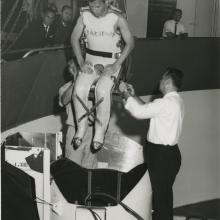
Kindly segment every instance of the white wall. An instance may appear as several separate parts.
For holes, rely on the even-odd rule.
[[[140,38],[144,38],[146,37],[147,29],[147,25],[148,7],[148,0],[126,0],[127,4],[127,8],[128,22],[131,29],[132,34],[136,37]]]
[[[195,17],[195,14],[196,0],[188,0],[180,1],[182,0],[177,0],[177,8],[181,9],[183,11],[183,15],[181,21],[184,25],[186,30],[188,33],[190,37],[194,36]]]
[[[174,185],[174,205],[178,206],[195,202],[216,198],[220,198],[220,137],[220,90],[205,90],[201,91],[194,91],[184,92],[181,94],[185,103],[186,111],[182,134],[179,145],[182,155],[182,166]],[[62,127],[60,117],[58,116],[49,116],[44,118],[27,123],[3,133],[2,138],[9,134],[19,131],[53,132],[59,131]],[[117,124],[117,120],[114,115],[110,122],[110,129],[118,133],[122,132]],[[137,142],[140,142],[140,137],[136,134],[126,135]],[[135,127],[135,124],[129,125]],[[149,97],[145,97],[146,101]]]
[[[220,135],[219,135],[218,136],[218,141],[217,139],[218,143],[218,156],[219,154],[218,163],[218,169],[219,167],[218,171],[218,175],[217,173],[218,179],[218,198],[220,198]],[[219,133],[220,134],[220,118],[219,116],[216,122],[218,126],[217,125],[217,129],[218,135]],[[218,103],[219,103],[216,111],[217,111],[219,115],[220,113],[220,98],[219,96]]]
[[[220,35],[220,0],[177,0],[177,8],[183,9],[183,15],[182,22],[185,26],[188,33],[190,37],[210,37],[214,36],[219,37]],[[127,0],[127,6],[128,22],[131,29],[133,35],[140,38],[145,38],[147,31],[148,9],[148,4],[149,0]],[[216,9],[213,7],[216,6]],[[214,15],[215,12],[215,17]]]
[[[183,17],[181,21],[185,26],[187,31],[188,32],[190,37],[212,37],[214,32],[215,32],[217,31],[212,29],[220,28],[215,25],[214,19],[214,13],[216,18],[215,19],[219,19],[217,12],[219,10],[215,9],[215,6],[218,6],[219,0],[183,0],[177,0],[177,8],[179,8],[183,10]]]
[[[220,149],[219,151],[220,143],[220,132],[219,128],[220,116],[219,111],[220,107],[220,90],[208,90],[204,91],[194,91],[186,92],[182,94],[186,107],[186,113],[184,122],[182,135],[179,143],[182,154],[182,166],[179,174],[177,177],[174,187],[174,204],[178,206],[181,205],[199,201],[211,199],[219,197],[219,186],[218,182],[220,179],[219,175],[220,167]]]
[[[216,31],[215,35],[216,37],[220,37],[220,0],[216,0],[216,15],[215,20],[216,24],[215,22],[216,27]]]

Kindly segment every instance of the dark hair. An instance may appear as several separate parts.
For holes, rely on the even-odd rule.
[[[182,10],[177,8],[177,9],[174,10],[173,13],[178,12],[180,12],[182,15]]]
[[[48,13],[54,13],[54,15],[56,15],[56,11],[50,7],[48,7],[44,9],[43,14],[46,15]]]
[[[95,0],[88,0],[88,2],[93,2],[97,0]],[[104,2],[107,0],[102,0]]]
[[[72,7],[68,5],[65,5],[63,6],[61,11],[63,12],[65,9],[69,9],[72,10]]]
[[[174,85],[178,90],[180,89],[183,83],[183,81],[184,75],[182,71],[178,69],[170,67],[168,67],[166,73],[166,75],[170,77],[171,78]]]

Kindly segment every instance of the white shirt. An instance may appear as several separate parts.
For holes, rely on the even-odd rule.
[[[66,111],[67,115],[66,124],[68,125],[75,126],[74,122],[73,111],[71,103],[69,103],[64,107],[66,107]],[[72,81],[71,81],[67,83],[62,86],[59,90],[59,104],[62,108],[64,106],[62,102],[61,103],[61,98],[62,96],[67,90],[70,86],[74,86],[73,85]]]
[[[119,15],[116,13],[110,10],[109,11],[105,16],[101,17],[96,17],[89,11],[91,10],[86,10],[81,13],[83,20],[84,27],[84,32],[86,36],[87,42],[88,43],[87,47],[92,50],[108,52],[115,53],[117,53],[121,51],[119,46],[118,45],[121,39],[121,35],[120,34],[116,28],[118,19],[119,19]]]
[[[175,25],[176,21],[174,20],[169,20],[164,23],[164,24],[162,36],[165,37],[167,37],[166,32],[170,32],[174,34],[175,32]],[[181,34],[186,33],[185,30],[185,29],[182,23],[178,22],[177,25],[176,31],[176,35],[180,35]]]
[[[183,102],[181,98],[177,92],[170,92],[162,98],[154,100],[154,101],[144,105],[137,102],[136,98],[130,97],[128,98],[125,107],[133,116],[139,119],[146,119],[150,118],[150,125],[147,137],[148,141],[156,144],[169,145],[174,145],[178,143],[178,142],[182,127],[182,123],[184,115],[184,107]]]

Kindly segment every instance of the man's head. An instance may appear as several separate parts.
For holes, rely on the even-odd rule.
[[[166,94],[173,91],[178,91],[181,87],[183,82],[183,78],[184,76],[183,72],[177,69],[168,67],[166,72],[162,75],[162,77],[160,81],[160,91],[164,94]]]
[[[68,5],[65,5],[62,7],[61,16],[62,21],[66,23],[71,22],[73,14],[72,8]]]
[[[54,22],[56,14],[55,13],[52,9],[48,8],[44,11],[43,19],[43,23],[48,26],[49,26]]]
[[[173,19],[177,22],[179,22],[181,20],[182,16],[182,10],[180,9],[175,9],[173,13]]]
[[[88,0],[90,9],[94,16],[99,17],[103,16],[105,13],[108,7],[108,2],[105,0]]]

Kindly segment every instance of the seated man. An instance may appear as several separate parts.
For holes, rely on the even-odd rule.
[[[185,30],[184,26],[180,21],[182,17],[182,10],[179,9],[175,9],[173,15],[173,19],[171,20],[169,20],[164,23],[163,32],[162,34],[164,38],[170,38],[183,37],[187,35],[186,31]]]
[[[92,134],[92,129],[89,129],[89,132],[87,132],[83,140],[83,143],[80,149],[73,149],[72,145],[71,143],[73,138],[76,131],[76,127],[75,125],[73,112],[71,100],[72,100],[72,97],[74,85],[74,81],[77,75],[77,70],[75,64],[73,60],[72,59],[69,63],[69,71],[73,77],[72,81],[70,81],[64,84],[59,90],[59,105],[66,108],[66,112],[67,116],[65,124],[66,124],[65,145],[65,157],[84,167],[89,169],[98,167],[97,166],[97,164],[96,155],[92,154],[90,150],[90,145]]]
[[[55,40],[54,38],[54,40],[56,44],[62,44],[66,45],[70,44],[70,39],[73,28],[72,18],[73,16],[73,12],[71,7],[67,5],[64,5],[62,8],[61,15],[56,24]]]
[[[80,68],[80,72],[77,78],[73,95],[73,102],[75,107],[76,119],[78,124],[77,131],[73,140],[74,147],[78,148],[81,144],[86,131],[87,119],[85,116],[79,123],[78,120],[82,115],[86,113],[85,109],[79,101],[78,96],[87,106],[88,102],[88,94],[91,86],[96,82],[95,95],[95,101],[98,102],[104,100],[97,106],[96,113],[100,123],[95,122],[95,133],[93,138],[92,147],[95,152],[102,148],[105,134],[109,123],[110,115],[111,90],[114,84],[113,80],[110,78],[113,76],[117,78],[122,64],[134,47],[134,41],[125,18],[119,13],[108,6],[108,0],[89,0],[89,7],[85,8],[82,12],[73,31],[71,39],[73,48]],[[83,33],[85,35],[87,42],[86,55],[84,59],[80,45],[80,38]],[[120,46],[121,36],[126,44],[121,52]]]

